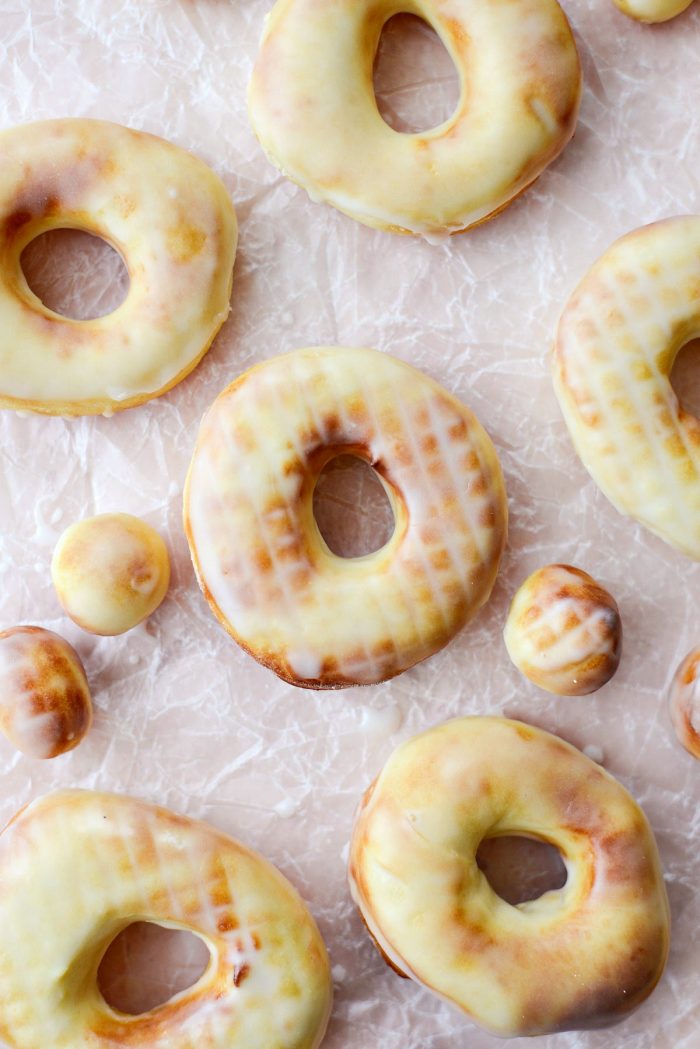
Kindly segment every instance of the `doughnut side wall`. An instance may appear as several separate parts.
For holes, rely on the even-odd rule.
[[[653,29],[628,19],[609,1],[568,0],[565,10],[576,36],[585,82],[577,131],[571,143],[532,188],[497,218],[442,245],[374,231],[311,199],[268,163],[247,121],[246,90],[270,2],[76,0],[72,3],[0,1],[0,131],[25,122],[71,116],[112,120],[165,138],[212,166],[230,194],[240,226],[229,316],[207,355],[187,379],[162,397],[109,418],[40,418],[0,410],[0,631],[25,623],[55,631],[74,646],[85,668],[93,701],[93,725],[83,743],[49,762],[23,756],[0,735],[0,826],[31,800],[51,790],[79,787],[126,793],[207,822],[266,856],[289,879],[307,903],[329,948],[336,1002],[323,1049],[496,1049],[504,1043],[434,994],[396,975],[377,952],[350,898],[346,877],[349,838],[358,803],[398,743],[449,718],[472,714],[507,715],[589,748],[640,803],[657,840],[671,911],[671,948],[665,973],[650,998],[611,1031],[577,1031],[512,1040],[518,1049],[697,1049],[700,904],[700,781],[697,762],[677,741],[668,711],[668,690],[675,668],[700,642],[700,566],[618,512],[594,484],[575,452],[551,384],[550,355],[560,313],[587,270],[617,238],[645,223],[699,210],[700,112],[689,101],[700,96],[700,5]],[[183,486],[202,418],[219,393],[249,367],[302,346],[376,346],[424,372],[471,409],[490,435],[504,469],[510,536],[491,599],[445,649],[383,685],[322,692],[293,688],[238,647],[216,620],[198,586],[182,526]],[[572,564],[591,574],[617,601],[625,635],[620,667],[607,685],[587,697],[553,697],[525,679],[509,661],[501,636],[511,598],[529,574],[546,564]],[[164,536],[172,564],[172,585],[163,603],[148,620],[118,638],[90,636],[64,616],[50,582],[51,553],[62,531],[79,518],[113,512],[136,514]],[[424,127],[447,118],[458,97],[449,60],[421,25],[404,19],[384,33],[377,75],[383,110],[413,115]],[[92,316],[115,306],[126,287],[117,260],[73,233],[64,238],[64,262],[56,266],[46,243],[30,246],[25,266],[44,298]],[[369,549],[389,517],[367,474],[342,468],[321,478],[316,498],[340,547]],[[170,966],[130,959],[122,985],[141,988],[156,977],[167,995],[169,970],[195,971],[193,957],[174,948]],[[683,350],[671,379],[687,410],[700,414],[697,352]],[[547,979],[540,952],[527,953],[534,988]]]

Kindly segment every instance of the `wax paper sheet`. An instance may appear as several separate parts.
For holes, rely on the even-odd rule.
[[[664,27],[643,27],[628,20],[606,0],[567,0],[586,79],[576,139],[531,190],[495,220],[442,246],[372,231],[311,200],[266,163],[248,124],[244,96],[269,0],[0,0],[0,126],[61,115],[107,118],[164,136],[208,161],[226,182],[241,226],[230,318],[200,367],[167,397],[114,417],[69,420],[0,414],[0,624],[41,624],[68,637],[84,660],[94,695],[96,722],[87,740],[71,754],[44,764],[21,756],[0,736],[0,823],[31,798],[60,785],[126,791],[209,821],[262,851],[294,881],[317,918],[330,951],[336,992],[326,1049],[488,1049],[500,1044],[442,1001],[390,972],[368,940],[347,893],[344,862],[353,813],[361,793],[399,741],[450,716],[487,712],[520,717],[592,751],[641,800],[658,837],[673,912],[673,942],[667,972],[651,999],[615,1030],[534,1039],[535,1049],[697,1049],[699,1034],[700,768],[674,741],[665,695],[674,666],[700,639],[700,568],[616,512],[595,488],[574,453],[548,379],[548,353],[558,314],[578,279],[614,238],[644,222],[697,209],[700,148],[700,4]],[[238,648],[217,625],[197,587],[180,521],[183,483],[201,416],[216,394],[248,365],[296,347],[332,343],[379,347],[423,369],[471,406],[491,434],[504,466],[512,515],[508,548],[491,603],[445,650],[406,674],[378,687],[319,694],[287,687]],[[551,561],[571,562],[593,574],[617,597],[626,629],[621,667],[612,682],[589,699],[552,698],[524,680],[509,662],[500,636],[509,599],[528,572]],[[86,635],[62,615],[48,576],[52,549],[62,529],[77,518],[104,511],[136,512],[162,532],[172,555],[173,581],[167,600],[147,623],[116,639]],[[428,126],[448,114],[458,92],[450,61],[427,31],[405,21],[385,32],[377,83],[384,114],[399,126]],[[118,259],[77,234],[32,247],[26,269],[46,300],[81,314],[108,310],[125,292]],[[376,545],[388,513],[370,474],[341,467],[322,480],[317,514],[347,553]],[[136,936],[113,951],[112,982],[137,1011],[149,986],[192,973],[202,958],[177,951],[167,971],[157,943],[144,954]],[[691,407],[700,408],[691,350],[683,351],[675,386]]]

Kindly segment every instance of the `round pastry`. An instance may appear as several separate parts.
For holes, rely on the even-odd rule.
[[[476,717],[453,720],[407,741],[395,751],[361,803],[352,835],[349,868],[351,890],[369,931],[391,965],[465,1011],[477,1024],[502,1037],[540,1035],[565,1030],[603,1026],[622,1020],[650,994],[664,969],[669,943],[669,911],[655,839],[641,809],[617,781],[573,747],[547,732],[504,718]],[[511,835],[533,837],[558,847],[568,872],[565,886],[513,907],[495,894],[475,860],[482,839]]]
[[[552,564],[533,572],[516,592],[509,611],[504,632],[504,640],[511,660],[526,677],[545,690],[558,695],[577,696],[594,692],[608,682],[618,668],[622,644],[622,624],[615,599],[587,573],[573,566]]]
[[[567,21],[556,0],[512,0],[508,3],[484,3],[480,0],[424,0],[410,9],[433,27],[453,60],[461,80],[461,96],[454,114],[438,127],[416,134],[400,134],[381,118],[373,91],[372,66],[384,24],[401,9],[391,0],[279,0],[268,17],[249,89],[249,111],[253,128],[269,159],[287,176],[307,190],[312,199],[324,201],[366,225],[393,232],[435,235],[459,232],[493,216],[524,190],[565,147],[575,129],[581,89],[581,74],[575,43]]]
[[[75,415],[115,412],[141,403],[165,392],[185,377],[201,359],[228,314],[237,232],[235,213],[223,183],[203,162],[162,139],[106,122],[80,119],[57,119],[17,127],[0,133],[0,253],[0,407],[52,414]],[[80,229],[101,237],[121,254],[130,275],[130,289],[125,301],[111,314],[91,320],[72,320],[47,309],[28,287],[19,261],[24,248],[41,233],[58,228]]]
[[[615,243],[595,264],[581,282],[563,311],[554,347],[553,372],[555,390],[577,452],[598,486],[619,511],[629,515],[695,560],[700,559],[700,421],[681,407],[669,379],[674,360],[683,345],[700,333],[700,216],[671,218],[632,232]]]
[[[210,826],[128,797],[85,791],[63,791],[45,796],[22,810],[0,835],[0,1038],[21,1049],[111,1049],[115,1046],[147,1046],[151,1049],[261,1049],[317,1049],[325,1030],[331,999],[329,965],[322,939],[307,908],[289,882],[265,859]],[[160,1006],[139,1016],[113,1011],[98,990],[97,971],[108,946],[126,927],[141,920],[194,933],[206,944],[212,957],[201,979]]]
[[[695,648],[686,657],[679,666],[674,676],[671,687],[669,701],[671,719],[677,738],[684,748],[694,757],[700,760],[700,648]]]
[[[78,522],[67,528],[56,545],[51,566],[52,579],[59,601],[69,617],[83,629],[95,634],[111,636],[126,632],[153,613],[165,597],[170,579],[170,567],[167,549],[160,535],[150,526],[138,518],[127,514],[113,513],[95,516]]]
[[[693,0],[613,0],[617,7],[625,14],[641,22],[648,23],[660,23],[674,18],[689,7]]]
[[[380,682],[399,673],[442,648],[490,596],[505,540],[507,512],[502,473],[493,445],[473,414],[433,380],[393,357],[370,349],[306,348],[263,363],[244,373],[219,396],[202,423],[185,490],[185,528],[200,585],[220,622],[243,647],[286,681],[311,689]],[[351,454],[371,464],[383,482],[394,511],[395,529],[390,541],[370,555],[346,560],[333,554],[321,536],[313,515],[313,490],[326,463],[339,454]]]
[[[53,632],[34,626],[19,626],[0,632],[0,729],[15,747],[26,755],[37,758],[53,758],[76,747],[86,735],[92,722],[92,707],[89,687],[81,660],[72,646]]]

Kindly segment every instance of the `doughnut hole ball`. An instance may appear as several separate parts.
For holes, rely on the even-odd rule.
[[[152,614],[162,601],[168,589],[170,574],[169,558],[165,544],[159,534],[145,522],[131,515],[116,513],[96,516],[73,524],[62,535],[55,549],[51,567],[52,580],[59,600],[67,615],[84,630],[94,634],[112,636],[126,632]]]
[[[670,688],[669,701],[671,719],[678,740],[688,753],[700,761],[700,646],[693,649],[680,664],[676,671]]]
[[[613,597],[587,573],[569,565],[553,564],[541,568],[528,577],[515,594],[508,614],[504,632],[505,644],[512,662],[529,680],[550,693],[567,696],[586,695],[599,689],[611,679],[619,665],[622,643],[622,626],[618,607]]]
[[[30,757],[46,759],[56,757],[76,747],[86,735],[92,722],[92,707],[89,687],[81,660],[72,646],[57,634],[36,626],[17,626],[0,633],[0,730],[19,751]]]

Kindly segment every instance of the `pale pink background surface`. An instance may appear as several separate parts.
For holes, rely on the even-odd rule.
[[[110,119],[165,136],[208,161],[223,177],[237,208],[241,231],[230,318],[200,368],[168,396],[110,419],[30,419],[5,412],[0,419],[0,627],[33,622],[57,630],[77,646],[93,686],[95,728],[77,751],[47,764],[23,758],[0,736],[0,824],[27,800],[61,785],[128,792],[210,821],[262,851],[296,883],[319,922],[331,955],[337,994],[326,1049],[484,1049],[501,1044],[442,1002],[390,972],[369,943],[346,891],[344,861],[352,816],[360,794],[400,740],[450,716],[482,712],[513,715],[602,751],[603,763],[640,799],[658,836],[673,913],[673,945],[666,975],[651,999],[623,1025],[605,1032],[565,1034],[528,1043],[539,1049],[695,1049],[700,1043],[699,766],[675,743],[666,709],[666,688],[675,665],[700,639],[700,568],[615,512],[588,478],[573,451],[549,382],[548,351],[558,314],[577,280],[615,237],[647,221],[699,209],[700,135],[700,4],[664,28],[647,28],[629,21],[605,0],[571,0],[565,5],[579,42],[586,83],[577,138],[534,188],[498,219],[441,247],[371,231],[310,200],[266,163],[246,120],[245,90],[269,0],[0,0],[0,127],[46,117],[83,115]],[[292,689],[252,661],[219,629],[196,585],[181,525],[182,487],[200,418],[217,393],[251,363],[300,346],[332,343],[376,346],[424,369],[472,407],[491,434],[502,459],[510,500],[511,536],[492,602],[451,645],[423,665],[380,687],[319,694]],[[618,599],[626,629],[622,664],[611,684],[589,699],[553,699],[524,680],[508,661],[500,635],[509,598],[528,572],[551,561],[570,561],[595,575]],[[148,623],[117,639],[99,639],[83,633],[62,615],[48,577],[52,550],[61,530],[78,517],[111,510],[138,513],[163,532],[173,559],[173,584],[166,601]],[[438,122],[457,96],[450,63],[427,33],[389,33],[379,74],[384,107]],[[47,301],[107,307],[119,300],[118,267],[106,252],[92,249],[80,259],[64,242],[58,263],[37,246],[27,266]],[[380,502],[357,472],[346,486],[327,480],[323,511],[342,542],[375,535],[382,521]],[[151,961],[132,972],[115,973],[134,1001],[159,975]],[[691,407],[700,408],[687,351],[676,372],[676,387]]]

